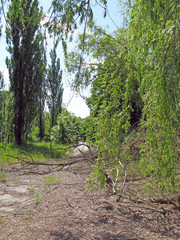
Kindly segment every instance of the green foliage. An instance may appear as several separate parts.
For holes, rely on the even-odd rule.
[[[62,88],[61,84],[57,86],[61,81],[60,63],[56,56],[55,48],[51,53],[52,65],[49,69],[49,85],[53,99],[49,100],[50,114],[45,115],[45,135],[47,139],[51,138],[54,143],[77,142],[85,137],[95,143],[99,154],[94,171],[89,181],[93,186],[97,180],[102,188],[107,180],[103,172],[107,170],[113,180],[125,171],[122,166],[125,166],[129,175],[137,175],[151,178],[151,184],[144,187],[153,192],[155,184],[162,192],[170,189],[173,193],[180,182],[177,176],[180,166],[178,161],[179,113],[180,96],[179,91],[180,67],[180,1],[164,0],[156,1],[152,0],[146,1],[139,0],[127,1],[126,18],[128,22],[126,28],[119,29],[112,34],[106,34],[103,29],[95,26],[93,22],[93,13],[91,7],[91,1],[84,0],[80,1],[71,0],[63,1],[52,1],[52,17],[48,25],[50,32],[54,32],[62,41],[66,53],[66,41],[68,34],[77,28],[77,17],[81,24],[85,22],[84,33],[79,35],[79,39],[76,50],[66,55],[66,65],[69,72],[75,74],[73,87],[77,90],[91,85],[91,96],[87,99],[87,103],[91,110],[91,116],[82,121],[63,109],[61,113],[57,111],[52,121],[52,114],[56,108],[53,101]],[[19,56],[24,56],[24,53],[29,53],[32,46],[39,52],[31,59],[35,64],[40,61],[43,50],[41,43],[42,37],[37,30],[41,16],[41,11],[34,11],[26,17],[30,5],[38,8],[37,1],[24,2],[19,0],[11,3],[7,17],[11,30],[7,28],[7,41],[9,45],[9,51],[12,57],[7,63],[10,71],[11,88],[14,95],[14,103],[17,107],[19,98],[31,84],[26,86],[23,91],[20,87],[16,92],[16,87],[21,85],[16,84],[15,79],[24,74],[19,80],[26,79],[30,81],[29,76],[33,75],[31,68],[20,68]],[[34,124],[31,138],[35,139],[37,135],[38,124]],[[30,98],[26,94],[26,101],[20,103],[22,113],[28,118],[23,107]],[[42,82],[43,69],[38,67],[38,76],[40,80],[38,83]],[[19,133],[23,135],[27,133],[27,128],[22,126]],[[107,0],[100,0],[106,12]],[[35,113],[34,108],[28,107],[30,113]],[[136,198],[135,192],[132,190],[132,198]],[[1,129],[5,129],[1,120]],[[90,30],[87,35],[86,28]],[[16,127],[17,118],[14,122]],[[40,86],[35,83],[33,86]],[[16,55],[11,54],[16,51]],[[54,91],[58,88],[58,93]],[[6,109],[1,106],[1,110]],[[31,92],[35,90],[30,88]]]
[[[13,119],[14,115],[13,110],[13,106],[14,102],[12,93],[4,90],[5,91],[0,92],[0,142],[5,146],[8,142],[13,140],[12,127],[13,129],[12,123],[13,125]]]
[[[159,181],[159,185],[162,190],[168,185],[175,186],[175,175],[177,163],[177,141],[176,134],[178,130],[179,123],[179,81],[180,71],[179,67],[180,61],[180,51],[177,47],[180,42],[178,13],[180,9],[180,5],[178,2],[166,1],[161,0],[157,2],[151,1],[147,2],[135,1],[135,3],[130,14],[131,20],[130,19],[129,30],[130,46],[134,48],[128,53],[131,58],[136,54],[136,68],[139,75],[139,90],[144,103],[142,124],[142,128],[146,129],[146,142],[142,148],[141,160],[148,172],[148,174],[151,168]]]
[[[45,124],[44,122],[45,133],[44,140],[46,141],[50,141],[51,127],[51,121],[49,112],[44,112],[44,118]]]
[[[59,177],[49,176],[44,178],[44,182],[45,188],[50,188],[53,183],[60,182],[61,179]]]
[[[105,209],[109,211],[113,211],[114,210],[114,206],[110,204],[106,206],[105,205]]]
[[[41,202],[41,198],[40,194],[36,192],[34,196],[35,200],[35,203],[38,204]]]
[[[120,162],[125,166],[134,168],[134,161],[138,161],[136,174],[147,177],[152,177],[157,187],[164,191],[168,189],[173,189],[180,184],[176,180],[176,174],[179,168],[178,157],[179,106],[180,100],[179,96],[180,60],[180,21],[179,17],[180,5],[178,1],[167,1],[163,0],[157,1],[146,1],[136,0],[131,4],[129,3],[126,17],[129,19],[127,28],[118,30],[111,35],[105,34],[103,30],[94,26],[90,28],[91,32],[85,35],[83,34],[79,36],[79,42],[76,51],[69,54],[65,64],[70,72],[76,73],[74,84],[77,89],[91,85],[91,95],[87,102],[91,110],[91,115],[88,121],[95,138],[99,154],[93,178],[99,181],[102,187],[106,180],[102,173],[107,168],[113,180],[117,174],[117,170],[121,171],[121,166]],[[127,137],[134,131],[138,132],[134,140],[129,141]],[[82,56],[82,46],[84,51]],[[82,68],[78,67],[80,64]]]
[[[51,120],[51,126],[52,128],[55,124],[56,126],[58,114],[60,114],[62,109],[62,100],[63,94],[62,75],[62,70],[60,70],[60,60],[61,59],[57,58],[56,49],[56,44],[53,49],[50,53],[51,61],[51,65],[49,65],[47,73],[47,79],[48,95],[47,99],[48,107],[50,112]]]
[[[43,50],[44,56],[41,61],[42,66],[44,66],[39,73],[39,78],[42,82],[40,87],[38,101],[38,114],[39,120],[39,136],[40,140],[43,140],[45,136],[45,122],[44,115],[45,104],[47,97],[47,89],[46,72],[45,65],[47,64],[46,59],[46,52],[44,48]]]
[[[24,215],[25,219],[28,219],[32,217],[32,211],[28,210],[30,211],[27,211]]]
[[[80,120],[72,114],[68,113],[66,109],[63,108],[61,114],[58,116],[57,121],[57,125],[56,125],[52,128],[51,135],[51,140],[56,143],[63,143],[61,144],[68,143],[78,143],[81,138],[81,131]]]
[[[0,170],[0,182],[6,182],[6,172],[4,170]]]
[[[96,166],[94,170],[91,174],[89,178],[88,179],[88,183],[90,187],[90,190],[93,186],[94,188],[97,183],[98,181],[100,184],[100,189],[102,189],[105,185],[107,179],[104,174],[102,161],[100,158],[99,161],[98,161]]]
[[[73,32],[77,27],[77,23],[79,19],[79,24],[82,24],[84,21],[86,25],[86,23],[92,21],[93,17],[93,12],[91,6],[91,1],[87,0],[75,1],[77,0],[69,0],[65,1],[57,0],[53,0],[52,3],[51,10],[52,8],[53,17],[48,25],[49,25],[49,31],[51,32],[53,31],[57,33],[55,34],[60,34],[65,33],[66,38],[67,37],[69,32]],[[107,4],[107,0],[101,0],[99,1],[102,5],[106,7]],[[61,24],[58,24],[60,20]],[[106,9],[105,7],[105,11],[106,13]]]
[[[37,125],[33,124],[31,128],[30,134],[28,134],[28,139],[29,141],[38,142],[40,140],[39,137],[39,127]]]
[[[4,85],[4,77],[1,71],[0,74],[0,90],[3,89]]]
[[[16,1],[11,1],[7,15],[7,19],[6,38],[8,46],[7,49],[11,57],[6,59],[6,63],[9,70],[11,89],[14,99],[14,128],[15,140],[17,144],[22,144],[26,136],[37,113],[39,92],[41,88],[45,68],[44,61],[44,57],[43,36],[41,33],[41,27],[40,22],[42,18],[42,11],[38,7],[38,0],[33,0],[27,1],[20,0]]]
[[[35,186],[34,188],[32,180],[32,175],[29,175],[28,180],[28,190],[30,194],[34,194],[35,190]]]
[[[38,142],[30,143],[30,142],[23,145],[16,145],[11,143],[6,145],[6,148],[1,145],[0,146],[0,166],[10,164],[18,160],[12,156],[16,157],[20,157],[36,161],[46,161],[50,159],[61,159],[64,154],[66,154],[66,147],[65,145],[57,144],[53,144],[49,142]]]

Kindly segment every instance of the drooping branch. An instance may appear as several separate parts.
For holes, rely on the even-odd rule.
[[[121,162],[122,161],[118,161],[121,167],[123,168],[124,172],[124,177],[123,184],[122,184],[119,197],[117,201],[119,201],[124,191],[124,189],[126,181],[127,176],[127,172],[124,166]]]

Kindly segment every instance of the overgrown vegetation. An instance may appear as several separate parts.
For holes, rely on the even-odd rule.
[[[6,165],[18,161],[17,157],[28,158],[26,159],[37,161],[46,161],[52,159],[61,159],[64,155],[68,153],[66,149],[67,147],[66,145],[58,144],[52,144],[52,142],[29,142],[25,144],[20,146],[12,143],[11,144],[7,144],[5,148],[3,145],[0,145],[0,165]]]
[[[93,142],[97,149],[98,156],[90,182],[93,183],[99,180],[101,188],[110,179],[112,183],[114,191],[122,195],[124,190],[124,186],[126,178],[138,178],[143,179],[142,185],[149,191],[153,193],[155,188],[162,193],[166,191],[176,192],[180,184],[179,174],[180,170],[179,159],[179,126],[180,96],[179,91],[180,67],[180,3],[176,0],[123,1],[124,5],[125,22],[123,27],[111,34],[107,34],[105,30],[95,25],[93,21],[93,14],[91,1],[52,1],[52,18],[44,25],[58,38],[51,53],[52,64],[47,71],[45,66],[46,60],[40,25],[42,18],[42,12],[39,8],[36,0],[25,2],[19,0],[10,2],[9,10],[7,16],[8,23],[11,27],[7,26],[7,41],[11,58],[6,61],[9,69],[11,86],[9,91],[1,91],[0,122],[1,153],[5,155],[13,151],[13,155],[18,155],[23,143],[29,140],[36,142],[32,145],[26,143],[27,152],[39,159],[41,154],[47,158],[58,157],[60,153],[38,145],[39,140],[50,141],[54,144],[76,143],[87,140]],[[66,66],[69,72],[76,74],[72,86],[78,91],[87,87],[91,87],[91,96],[86,100],[91,112],[91,116],[84,120],[76,117],[61,106],[63,90],[62,85],[62,73],[60,69],[60,61],[56,56],[56,45],[61,39],[66,59]],[[79,37],[75,51],[68,54],[67,49],[68,36],[77,28],[77,21],[80,17],[80,24],[85,23],[83,32]],[[48,100],[49,112],[45,112],[43,103]],[[107,11],[106,7],[107,1],[101,0],[105,15]],[[13,161],[3,155],[1,161]],[[13,142],[21,146],[16,148]],[[122,185],[117,186],[121,179]],[[26,51],[30,59],[27,60]]]
[[[137,1],[127,1],[126,6],[126,18],[129,19],[125,27],[115,31],[112,35],[106,34],[104,30],[91,23],[89,26],[89,34],[81,34],[75,52],[71,52],[68,56],[66,64],[70,72],[76,72],[75,85],[77,89],[91,85],[91,97],[86,100],[91,110],[91,127],[99,154],[93,178],[99,180],[102,187],[108,179],[107,175],[116,183],[124,174],[125,170],[129,177],[140,176],[146,178],[151,178],[151,186],[153,190],[155,184],[162,192],[167,190],[176,191],[179,186],[179,166],[178,155],[179,148],[178,144],[179,128],[179,106],[180,100],[179,96],[180,58],[180,51],[179,47],[180,39],[180,32],[179,15],[180,5],[178,1]],[[77,67],[79,60],[81,68]],[[82,56],[82,48],[84,52]]]

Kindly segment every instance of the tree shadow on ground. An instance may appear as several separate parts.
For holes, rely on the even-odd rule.
[[[87,232],[87,236],[81,236],[85,234],[84,233],[79,235],[77,235],[73,233],[68,230],[64,230],[60,231],[51,231],[50,236],[54,238],[51,239],[56,240],[83,240],[87,239],[99,240],[146,240],[143,238],[139,238],[133,237],[121,232],[122,233],[114,234],[109,232],[103,233],[97,233],[97,238],[96,236],[89,238]]]
[[[59,148],[55,146],[54,145],[52,149],[50,143],[34,143],[28,142],[30,143],[23,144],[19,146],[18,146],[14,144],[8,147],[20,153],[22,152],[20,151],[26,152],[32,156],[36,156],[48,159],[49,158],[59,158],[61,157],[67,152],[66,147],[65,145],[60,145],[61,148],[64,148],[64,150],[62,149],[53,149],[55,148]]]
[[[59,231],[51,231],[50,236],[54,238],[51,239],[56,240],[80,240],[80,237],[79,237],[67,230],[63,230]]]
[[[97,237],[93,240],[144,240],[144,238],[141,238],[137,237],[139,238],[128,236],[128,234],[122,233],[122,232],[117,234],[109,233],[105,233],[101,235],[103,236],[99,237]]]

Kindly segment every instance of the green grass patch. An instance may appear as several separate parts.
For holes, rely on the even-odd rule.
[[[6,182],[6,174],[4,170],[0,170],[0,182]]]
[[[45,188],[50,188],[52,184],[53,186],[53,183],[56,183],[61,181],[62,180],[58,177],[52,176],[48,176],[44,178],[44,182]]]
[[[10,164],[17,161],[17,159],[12,157],[18,157],[25,158],[29,160],[40,161],[46,161],[52,159],[60,159],[64,156],[69,154],[68,150],[66,150],[67,146],[66,145],[58,144],[52,144],[49,142],[30,142],[19,146],[11,143],[6,145],[6,147],[3,147],[0,143],[0,166]]]

